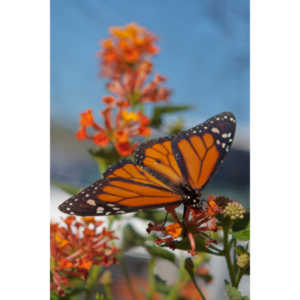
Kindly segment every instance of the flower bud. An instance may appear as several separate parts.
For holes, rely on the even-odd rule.
[[[241,254],[239,257],[238,255],[237,264],[240,268],[244,268],[248,266],[249,264],[250,258],[248,253],[245,253]]]
[[[242,219],[245,212],[245,210],[243,206],[239,203],[234,201],[228,204],[227,205],[224,210],[224,215],[230,217],[231,220],[234,220],[239,218]]]

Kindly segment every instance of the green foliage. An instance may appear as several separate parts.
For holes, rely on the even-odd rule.
[[[159,258],[167,260],[176,265],[176,256],[171,252],[163,248],[156,246],[152,246],[144,245],[145,248],[152,257],[154,257]]]
[[[148,210],[139,211],[133,216],[144,220],[150,220],[155,223],[163,223],[165,220],[168,221],[172,222],[173,220],[173,218],[169,213],[166,220],[166,213],[167,214],[165,210],[157,210],[159,209],[154,210],[150,210],[146,209]]]
[[[228,298],[225,300],[249,300],[249,297],[245,296],[242,296],[240,291],[236,288],[230,285],[231,284],[226,284],[226,289]]]
[[[146,237],[137,232],[132,225],[128,224],[124,227],[123,232],[123,238],[122,247],[123,251],[127,251],[131,248],[137,246],[142,246],[146,240]]]
[[[54,181],[53,184],[61,189],[67,193],[73,195],[77,194],[80,190],[82,188],[71,185],[63,183],[56,181]]]
[[[234,238],[240,241],[249,241],[250,239],[250,227],[248,223],[248,226],[244,229],[240,231],[234,232],[232,234]]]
[[[244,215],[245,216],[241,219],[238,219],[234,220],[233,226],[232,227],[232,231],[237,232],[237,231],[241,231],[247,227],[250,221],[250,214],[248,210]]]
[[[156,106],[153,111],[153,114],[151,118],[150,126],[155,128],[159,128],[162,124],[163,123],[162,119],[165,114],[176,113],[176,112],[185,111],[191,109],[191,107],[187,105],[166,105],[162,106]]]

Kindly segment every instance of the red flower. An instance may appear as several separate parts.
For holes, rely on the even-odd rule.
[[[65,295],[65,291],[70,285],[70,279],[76,277],[86,279],[90,268],[94,265],[101,265],[108,266],[117,263],[115,256],[120,250],[109,244],[110,241],[117,239],[112,231],[107,230],[104,228],[99,232],[102,221],[97,221],[92,217],[82,218],[82,221],[78,221],[74,216],[69,216],[63,220],[66,226],[65,227],[57,223],[51,223],[50,232],[51,260],[51,290],[61,296]]]

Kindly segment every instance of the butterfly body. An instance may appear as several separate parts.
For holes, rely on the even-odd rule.
[[[134,156],[135,162],[128,160],[123,160],[109,167],[104,174],[104,178],[98,181],[64,202],[59,206],[60,210],[66,213],[84,216],[119,214],[136,211],[142,209],[163,207],[176,204],[189,204],[195,207],[200,207],[200,201],[201,192],[229,151],[234,137],[235,129],[235,116],[230,112],[217,115],[198,125],[175,136],[156,139],[145,142],[137,148]]]

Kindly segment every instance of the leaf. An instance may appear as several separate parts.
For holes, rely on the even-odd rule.
[[[54,181],[53,184],[69,194],[74,195],[75,195],[82,189],[79,187],[63,183],[56,181]]]
[[[163,115],[167,114],[172,113],[183,111],[190,109],[191,109],[191,107],[186,105],[177,105],[179,106],[171,105],[166,105],[162,106],[156,106],[153,111],[153,113],[150,124],[151,127],[158,128],[162,125],[162,119]]]
[[[123,232],[123,238],[122,247],[123,251],[126,251],[133,247],[143,245],[146,239],[146,237],[137,232],[132,225],[128,224],[124,227]]]
[[[167,250],[163,248],[156,246],[151,246],[145,245],[145,249],[147,250],[150,255],[155,257],[165,259],[171,262],[176,265],[176,258],[174,254]]]
[[[250,214],[248,210],[244,215],[243,219],[236,219],[233,224],[232,229],[232,231],[237,232],[235,231],[240,231],[244,229],[248,226],[250,219]]]
[[[249,241],[250,239],[250,227],[248,223],[248,227],[247,225],[246,229],[236,232],[233,232],[232,235],[234,238],[240,241]]]
[[[139,211],[133,216],[144,220],[150,220],[155,223],[160,223],[164,222],[167,213],[166,211],[152,210],[146,210],[142,211],[143,210]],[[169,214],[168,213],[167,220],[168,221],[174,221],[172,216]]]
[[[228,299],[229,300],[248,300],[250,299],[246,296],[242,296],[240,292],[237,288],[234,287],[229,284],[226,284],[226,288]]]

